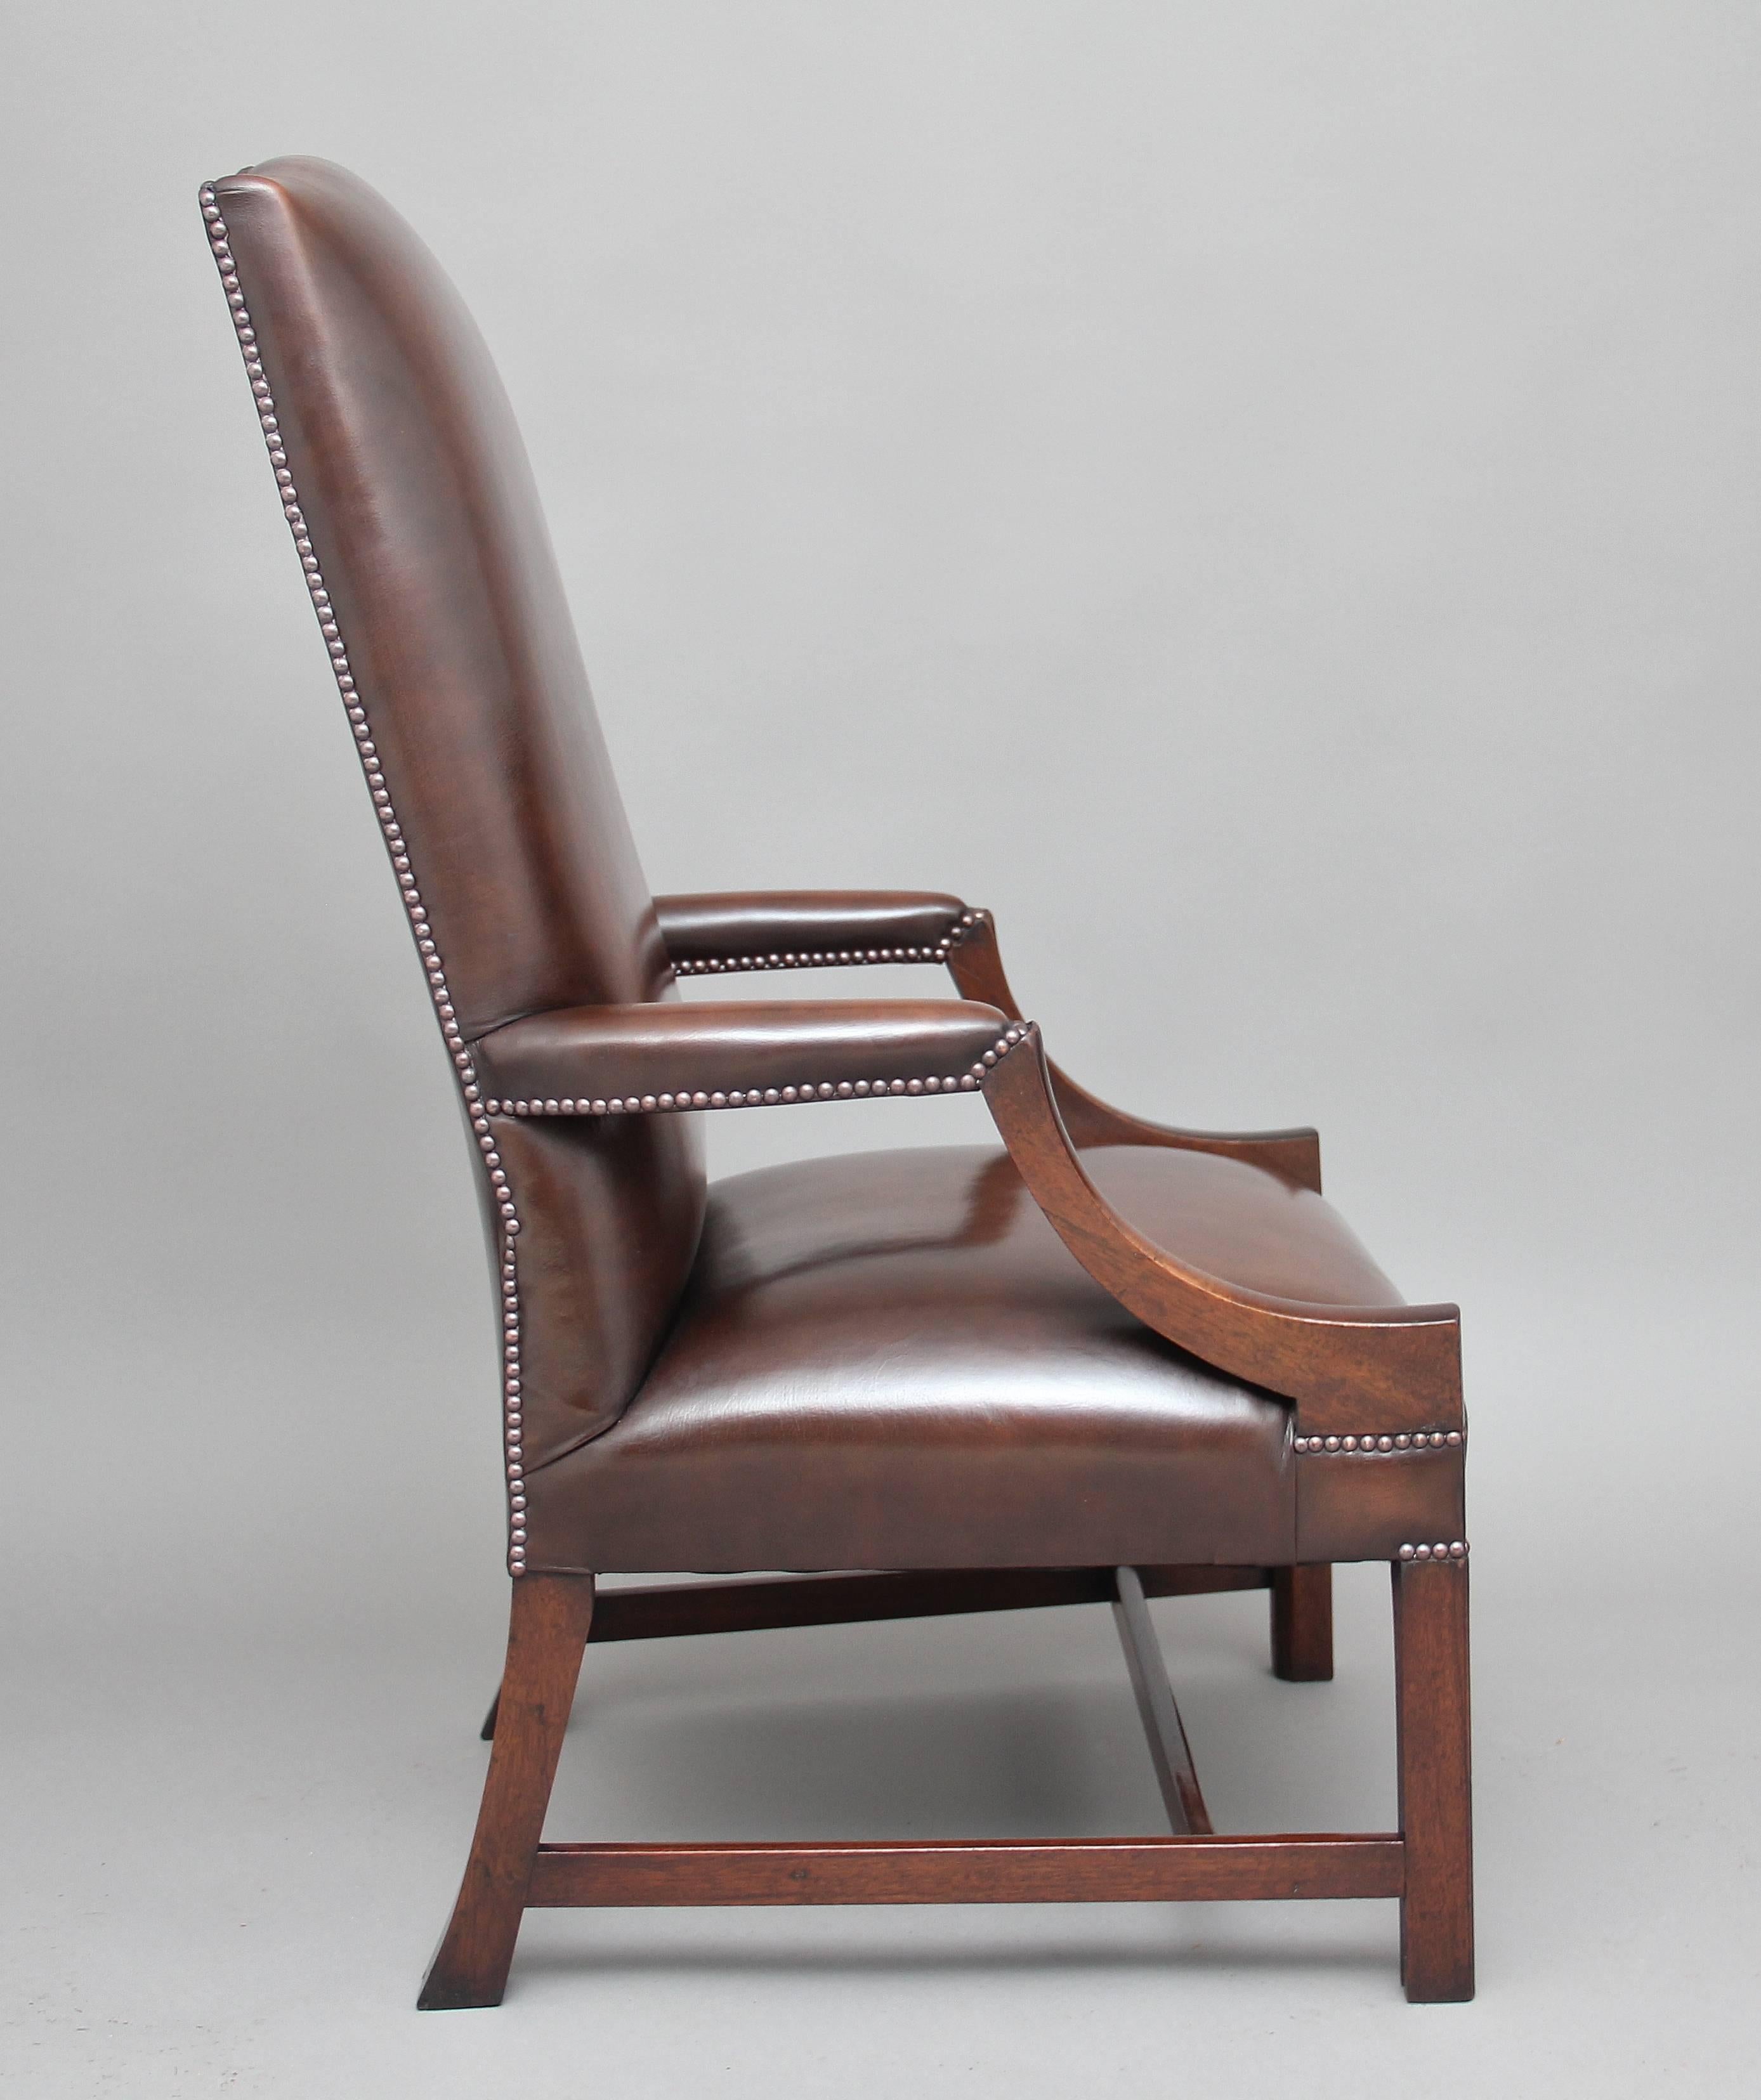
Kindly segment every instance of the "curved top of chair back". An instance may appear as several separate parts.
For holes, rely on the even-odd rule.
[[[275,160],[204,188],[202,201],[287,513],[481,1154],[494,1154],[471,1074],[472,1040],[508,1021],[539,1010],[673,996],[672,971],[611,768],[523,443],[481,335],[434,258],[384,199],[346,170],[316,159]],[[570,1364],[556,1368],[569,1396],[553,1440],[565,1443],[616,1417],[640,1375],[692,1258],[703,1199],[695,1118],[640,1119],[647,1127],[554,1134],[549,1166],[527,1165],[532,1202],[558,1209],[549,1264],[579,1300]],[[488,1172],[482,1190],[499,1239],[518,1229],[510,1160]]]
[[[365,700],[386,787],[444,949],[452,1005],[467,1039],[529,1011],[656,997],[669,978],[654,911],[598,727],[570,614],[523,442],[480,333],[432,255],[378,194],[345,170],[316,159],[287,158],[214,186],[288,461],[285,467],[327,590],[333,652],[346,638],[347,669]]]

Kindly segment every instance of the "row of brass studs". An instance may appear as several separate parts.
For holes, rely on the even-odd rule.
[[[1463,1432],[1432,1430],[1376,1436],[1296,1436],[1293,1446],[1298,1453],[1369,1456],[1438,1448],[1459,1448],[1464,1442]]]
[[[606,1098],[490,1099],[483,1104],[486,1114],[517,1117],[632,1114],[803,1104],[816,1101],[977,1091],[1000,1057],[1022,1039],[1024,1030],[1013,1026],[967,1074],[938,1078],[812,1083],[723,1092],[682,1091]]]
[[[951,951],[979,924],[986,915],[980,911],[964,911],[956,927],[933,945],[816,951],[786,951],[674,960],[673,968],[678,977],[788,969],[915,963],[944,963]]]
[[[418,889],[369,723],[293,481],[277,415],[214,189],[205,184],[199,193],[201,210],[233,320],[284,510],[316,611],[442,1029],[489,1177],[501,1222],[504,1429],[510,1522],[509,1568],[514,1577],[525,1572],[526,1542],[520,1382],[519,1311],[514,1246],[521,1224],[483,1106],[470,1054],[462,1039],[433,930]]]

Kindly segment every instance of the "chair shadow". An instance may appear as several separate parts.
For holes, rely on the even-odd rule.
[[[546,1835],[612,1838],[723,1839],[1163,1835],[1167,1828],[1128,1691],[1097,1701],[1092,1688],[967,1692],[699,1710],[657,1719],[651,1709],[609,1729],[603,1761],[579,1756]],[[927,1947],[920,1921],[908,1945],[877,1930],[868,1945],[776,1943],[776,1926],[755,1927],[749,1908],[693,1930],[690,1944],[655,1944],[652,1913],[607,1912],[567,1928],[572,1945],[522,1943],[510,1988],[554,1979],[715,1976],[925,1979],[952,1972],[975,1978],[1084,1973],[1348,1974],[1397,1979],[1395,1909],[1379,1904],[1334,1925],[1331,1944],[1294,1943],[1282,1933],[1257,1946],[1241,1904],[1143,1905],[1128,1932],[1113,1926],[1104,1945],[1066,1927],[1032,1946],[935,1933]],[[589,1704],[576,1726],[590,1742],[594,1710]],[[1018,1911],[1040,1906],[933,1906]],[[616,1829],[602,1824],[616,1804]]]
[[[558,1777],[546,1836],[673,1841],[1152,1834],[1167,1827],[1128,1692],[1122,1685],[1112,1696],[1018,1690],[767,1703],[748,1710],[709,1704],[663,1715],[644,1701],[637,1713],[578,1714],[572,1756]],[[600,1754],[590,1750],[598,1718]]]
[[[1028,1948],[941,1944],[934,1948],[757,1948],[730,1935],[712,1945],[567,1948],[521,1945],[510,1983],[510,1996],[525,1983],[555,1978],[713,1975],[926,1979],[957,1973],[971,1977],[1075,1974],[1277,1974],[1284,1977],[1357,1974],[1386,1981],[1398,1998],[1397,1928],[1392,1908],[1378,1935],[1331,1946],[1181,1944],[1172,1927],[1163,1939],[1144,1933],[1135,1944],[1096,1946],[1073,1939]]]

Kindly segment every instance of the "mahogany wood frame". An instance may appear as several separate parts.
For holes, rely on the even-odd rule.
[[[1461,1562],[1392,1564],[1400,1826],[1395,1832],[1226,1835],[1213,1831],[1145,1599],[1264,1587],[1271,1592],[1273,1665],[1280,1677],[1308,1680],[1331,1675],[1331,1569],[1217,1567],[955,1571],[789,1577],[609,1591],[596,1599],[593,1577],[531,1574],[514,1583],[504,1685],[484,1726],[493,1747],[475,1836],[457,1902],[417,2001],[426,2010],[499,2004],[523,1912],[535,1908],[1393,1898],[1401,1903],[1401,1980],[1413,2002],[1464,2001],[1473,1994],[1467,1568]],[[584,1652],[589,1643],[1104,1601],[1112,1604],[1173,1834],[1127,1838],[787,1843],[541,1843],[541,1829]]]
[[[514,1586],[507,1670],[483,1729],[493,1746],[475,1839],[457,1906],[417,2002],[431,2010],[499,2003],[527,1908],[1392,1898],[1400,1901],[1402,1983],[1413,2002],[1464,2001],[1474,1992],[1466,1564],[1426,1557],[1393,1561],[1400,1826],[1395,1832],[1238,1836],[1214,1831],[1145,1599],[1251,1587],[1269,1590],[1273,1672],[1294,1683],[1332,1677],[1331,1565],[966,1570],[789,1577],[594,1593],[593,1577],[527,1574]],[[1112,1606],[1172,1834],[1103,1839],[701,1844],[544,1844],[541,1827],[583,1650],[589,1643],[1080,1603]],[[1282,1300],[1202,1273],[1145,1238],[1110,1205],[1084,1164],[1084,1152],[1112,1145],[1156,1145],[1242,1158],[1318,1192],[1319,1143],[1313,1130],[1207,1133],[1145,1123],[1088,1094],[1048,1059],[1037,1026],[1021,1021],[1019,1039],[988,1074],[983,1093],[1020,1180],[1077,1261],[1114,1299],[1157,1333],[1225,1371],[1294,1401],[1299,1450],[1325,1436],[1344,1443],[1463,1427],[1459,1317],[1454,1306],[1336,1306]],[[1019,1021],[988,917],[981,917],[947,960],[960,992]]]

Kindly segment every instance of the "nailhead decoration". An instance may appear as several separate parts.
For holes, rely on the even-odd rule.
[[[671,965],[677,977],[759,972],[770,970],[916,963],[941,964],[988,915],[984,911],[967,911],[951,931],[933,945],[785,952],[678,960]]]
[[[442,962],[380,763],[366,709],[355,681],[289,470],[278,418],[213,185],[204,185],[199,193],[201,211],[235,326],[278,489],[355,741],[474,1136],[489,1177],[501,1222],[502,1368],[505,1467],[508,1487],[510,1573],[516,1577],[526,1572],[527,1539],[521,1401],[519,1297],[515,1251],[521,1220],[488,1120],[470,1052],[464,1044]]]
[[[1401,1544],[1397,1558],[1403,1562],[1450,1561],[1463,1562],[1468,1557],[1469,1545],[1465,1540],[1436,1543]]]
[[[1429,1430],[1375,1436],[1298,1436],[1293,1440],[1295,1451],[1315,1454],[1372,1457],[1439,1448],[1461,1448],[1465,1440],[1461,1431]]]
[[[805,1104],[818,1101],[900,1095],[919,1096],[979,1090],[998,1061],[1026,1037],[1026,1024],[1011,1026],[966,1074],[923,1079],[806,1083],[727,1092],[678,1091],[621,1097],[529,1099],[490,1098],[483,1104],[486,1116],[536,1117],[646,1114]]]

